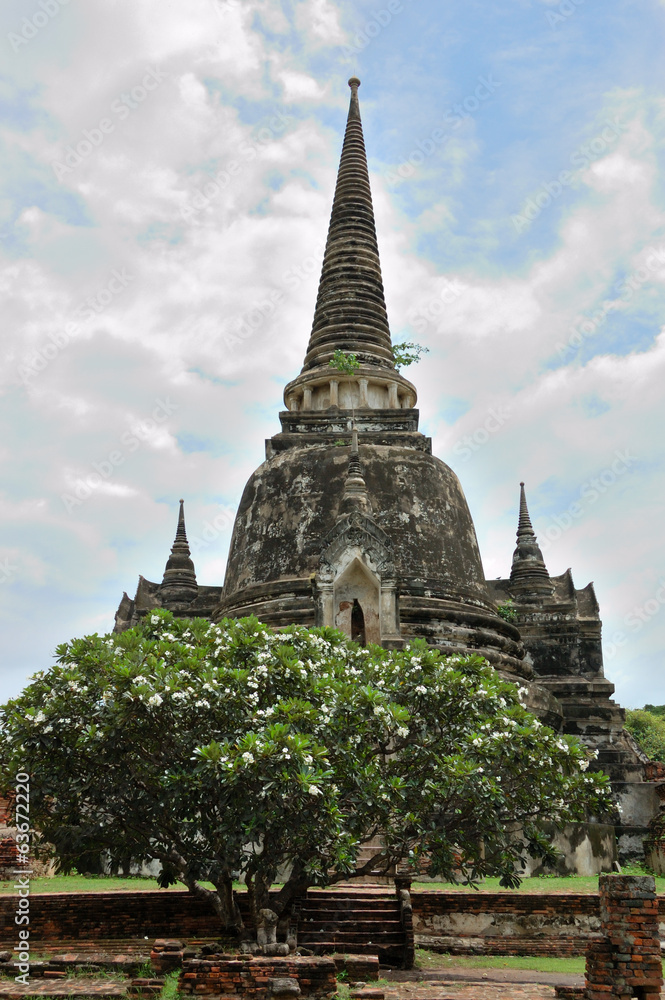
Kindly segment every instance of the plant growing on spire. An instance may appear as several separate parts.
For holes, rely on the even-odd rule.
[[[500,617],[501,617],[506,621],[512,623],[516,621],[518,617],[518,612],[513,601],[511,598],[497,604],[497,610]]]
[[[329,365],[344,374],[353,375],[360,367],[360,363],[355,354],[338,349],[333,353],[333,358],[329,361]]]
[[[398,370],[402,368],[418,362],[424,353],[429,353],[429,349],[416,343],[408,342],[403,342],[392,345],[392,349],[395,365]]]

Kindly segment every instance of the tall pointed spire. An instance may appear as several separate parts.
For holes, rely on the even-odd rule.
[[[349,81],[351,98],[311,336],[302,372],[328,362],[336,349],[354,353],[362,364],[378,365],[384,368],[394,368],[379,257],[367,163],[358,98],[359,79],[352,77]]]
[[[520,499],[519,516],[517,536],[524,535],[535,536],[532,525],[527,505],[524,482],[520,482]]]
[[[353,76],[349,81],[351,98],[311,334],[303,367],[299,375],[285,386],[284,401],[288,413],[307,413],[306,417],[294,419],[280,416],[285,433],[312,433],[316,427],[337,435],[346,425],[344,412],[356,410],[359,422],[367,430],[369,411],[386,411],[384,415],[372,414],[373,429],[391,430],[395,429],[394,410],[411,411],[406,419],[413,430],[417,430],[417,389],[395,367],[383,288],[365,148],[358,99],[359,80]],[[337,351],[355,356],[356,365],[330,365]]]
[[[527,505],[524,482],[520,486],[520,503],[517,536],[517,545],[514,552],[510,578],[513,590],[519,592],[520,596],[545,596],[553,593],[553,586],[532,526]]]
[[[190,601],[197,596],[198,588],[195,571],[186,534],[184,514],[184,500],[181,499],[176,533],[170,556],[166,564],[162,585],[162,593],[167,602],[181,602]]]

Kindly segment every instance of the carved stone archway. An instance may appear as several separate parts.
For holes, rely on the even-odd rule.
[[[354,511],[349,515],[342,517],[325,538],[318,572],[315,579],[318,598],[318,616],[320,625],[335,627],[352,637],[355,601],[361,609],[366,642],[394,647],[401,642],[397,602],[397,585],[392,546],[386,533],[367,515]],[[356,609],[356,623],[360,617]]]

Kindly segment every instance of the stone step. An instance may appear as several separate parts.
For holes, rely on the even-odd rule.
[[[395,899],[385,903],[369,900],[364,904],[355,899],[341,900],[331,899],[308,899],[302,905],[302,910],[314,913],[323,913],[327,911],[331,913],[364,913],[371,919],[371,914],[375,913],[384,916],[389,913],[399,913],[399,904]]]
[[[368,895],[364,897],[331,896],[312,896],[308,895],[302,906],[338,909],[356,909],[361,910],[365,909],[388,910],[393,909],[399,906],[397,899],[394,895],[382,898],[376,895]]]
[[[401,967],[403,961],[404,949],[403,945],[384,948],[374,945],[359,945],[353,952],[358,955],[377,956],[382,966]],[[333,942],[327,942],[314,945],[307,945],[308,949],[316,955],[328,955],[339,951],[339,947]]]
[[[306,898],[309,901],[324,899],[343,901],[373,902],[379,905],[386,904],[394,904],[396,899],[394,891],[388,891],[383,887],[374,891],[370,888],[360,888],[354,887],[353,891],[328,891],[322,890],[308,891]]]
[[[334,939],[340,944],[354,944],[358,943],[375,944],[379,946],[403,944],[404,936],[402,931],[388,932],[383,932],[379,930],[372,932],[367,932],[355,930],[342,930],[338,927],[322,929],[310,930],[299,930],[298,937],[298,943],[307,946],[312,943]]]
[[[401,923],[400,903],[392,892],[371,892],[351,888],[344,891],[342,896],[338,890],[310,890],[302,901],[298,932],[298,942],[318,955],[343,951],[361,954],[379,954],[382,964],[401,965],[404,958],[405,936]]]
[[[300,924],[305,925],[342,925],[352,927],[384,927],[401,926],[401,919],[399,913],[382,914],[373,912],[371,916],[366,917],[356,911],[307,911],[303,910],[300,915]]]
[[[342,915],[344,925],[375,925],[386,926],[390,924],[401,926],[400,912],[392,912],[386,913],[379,911],[356,911],[322,910],[312,911],[303,909],[300,919],[302,923],[315,922],[320,924],[325,923],[339,923]]]
[[[596,763],[625,764],[631,765],[635,763],[635,755],[628,751],[610,748],[603,748],[598,750],[598,754],[596,758]]]
[[[403,952],[403,943],[391,944],[384,944],[381,942],[358,942],[357,947],[354,944],[353,953],[361,955],[375,955],[383,953],[390,953],[396,955],[400,960]],[[340,953],[340,943],[332,940],[320,940],[322,941],[312,942],[302,945],[316,954]]]

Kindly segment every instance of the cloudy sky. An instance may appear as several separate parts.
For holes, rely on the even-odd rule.
[[[519,480],[526,480],[531,510],[552,575],[572,568],[577,587],[594,580],[604,623],[606,670],[624,706],[665,702],[664,378],[665,374],[665,2],[659,0],[193,0],[12,0],[1,8],[0,259],[3,308],[0,587],[2,626],[0,700],[19,691],[31,671],[47,666],[57,643],[89,631],[109,631],[123,589],[133,594],[139,573],[159,581],[174,533],[178,498],[183,495],[200,583],[221,584],[235,507],[249,473],[263,460],[263,440],[277,431],[283,384],[298,373],[309,333],[352,75],[358,75],[392,335],[428,346],[427,359],[407,372],[420,389],[421,427],[460,477],[473,514],[488,577],[508,575],[514,543]]]

